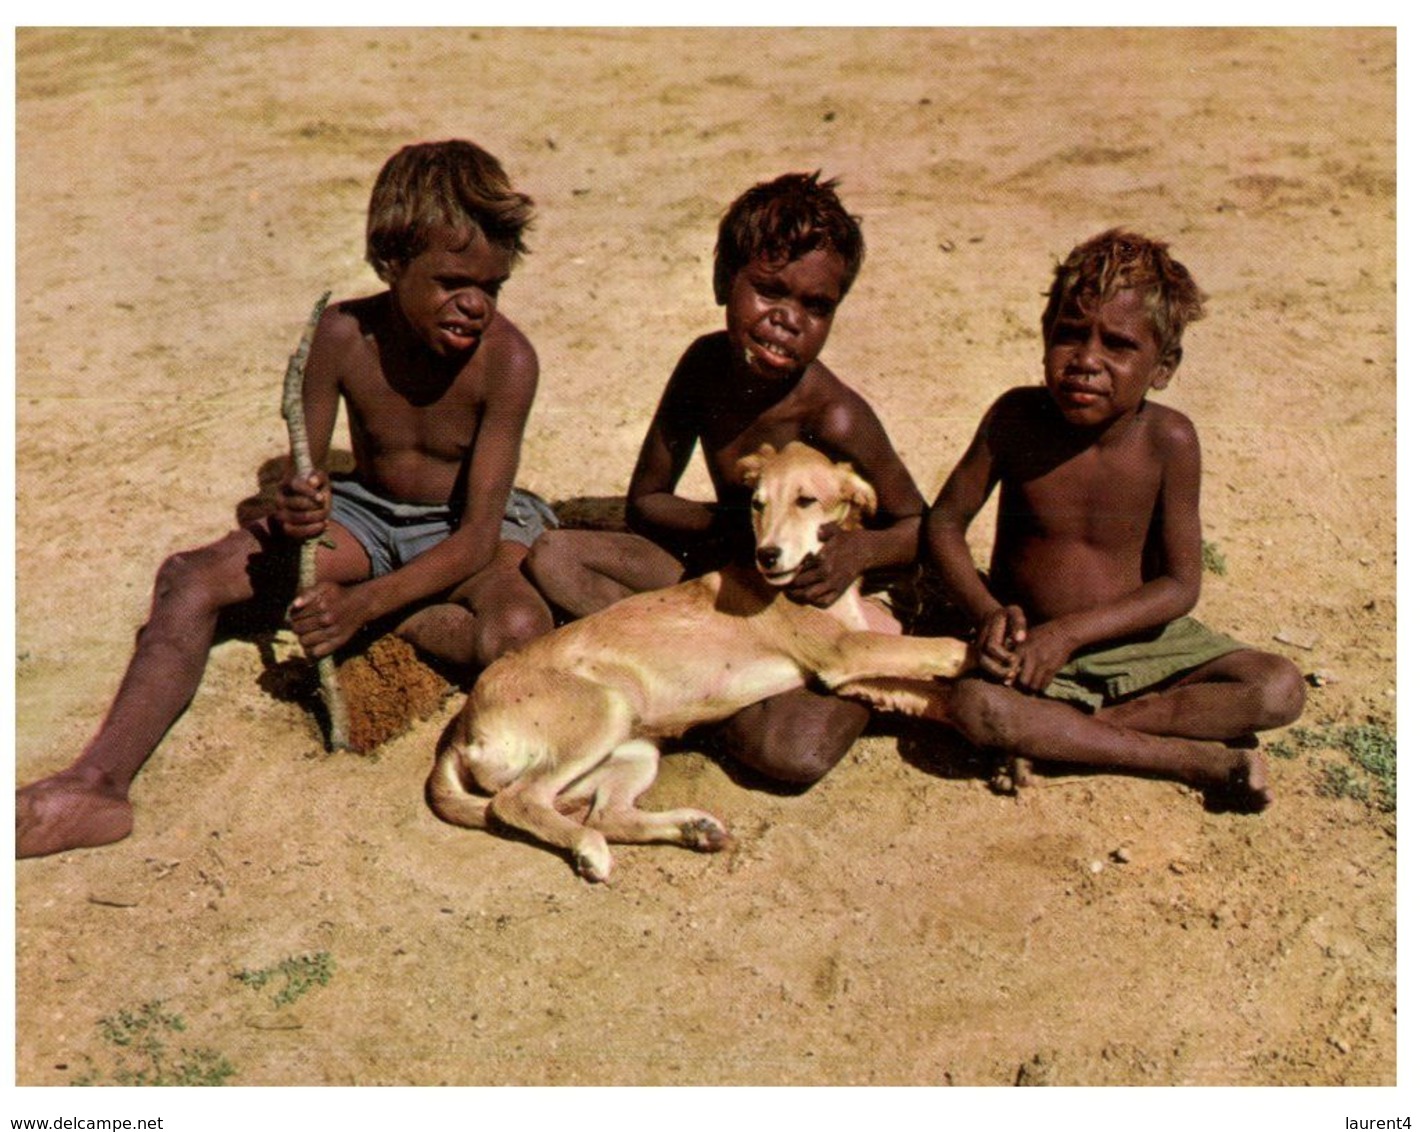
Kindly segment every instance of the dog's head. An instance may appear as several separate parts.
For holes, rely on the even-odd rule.
[[[788,585],[806,559],[821,550],[820,528],[829,522],[848,530],[860,527],[862,516],[873,513],[877,505],[874,489],[847,463],[835,463],[817,449],[799,442],[792,442],[778,451],[768,444],[737,462],[737,471],[743,483],[752,489],[751,507],[756,541],[755,561],[760,574],[770,585]]]

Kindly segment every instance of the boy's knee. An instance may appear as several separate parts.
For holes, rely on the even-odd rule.
[[[522,646],[552,630],[554,626],[552,616],[546,606],[529,602],[506,605],[491,616],[480,616],[475,641],[476,660],[483,667],[506,653]]]
[[[220,604],[210,565],[200,552],[189,551],[173,554],[162,562],[156,574],[153,594],[155,602],[163,604],[182,603],[194,603],[207,608],[215,608]]]
[[[1283,727],[1295,722],[1303,712],[1307,696],[1307,685],[1297,666],[1285,658],[1271,654],[1270,659],[1260,680],[1262,721],[1259,725],[1262,730]]]
[[[851,701],[803,693],[788,700],[777,698],[757,704],[734,717],[721,728],[723,743],[727,753],[769,777],[790,786],[807,787],[819,781],[840,762],[864,730],[870,716],[868,708]]]

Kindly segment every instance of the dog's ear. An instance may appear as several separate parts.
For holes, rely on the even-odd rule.
[[[736,472],[742,484],[749,487],[754,487],[761,479],[766,461],[776,454],[776,449],[768,443],[763,443],[755,453],[749,454],[738,460],[735,466]]]
[[[871,484],[860,476],[848,462],[835,465],[841,477],[841,498],[850,504],[856,516],[867,516],[873,514],[877,507],[877,496]]]

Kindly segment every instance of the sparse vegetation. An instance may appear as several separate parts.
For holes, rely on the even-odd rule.
[[[1321,764],[1320,793],[1330,797],[1349,798],[1372,805],[1385,813],[1396,810],[1396,735],[1386,727],[1374,722],[1360,724],[1328,724],[1318,727],[1298,727],[1289,729],[1285,736],[1269,745],[1269,753],[1277,758],[1294,759],[1306,754],[1312,762],[1321,763],[1311,753],[1320,750],[1336,750],[1346,755],[1349,761],[1343,764],[1332,762]]]
[[[1224,576],[1227,571],[1225,556],[1216,543],[1205,539],[1202,546],[1202,564],[1204,569],[1211,573]]]
[[[328,952],[321,952],[289,957],[276,964],[259,970],[244,969],[233,976],[241,982],[254,989],[263,989],[277,977],[283,980],[282,986],[272,997],[272,1002],[279,1007],[291,1004],[314,987],[327,985],[334,971],[334,962]]]
[[[185,1032],[186,1024],[180,1015],[166,1012],[160,999],[147,1003],[135,1010],[121,1009],[116,1014],[101,1018],[97,1024],[101,1038],[114,1052],[114,1064],[107,1074],[89,1058],[90,1068],[72,1082],[80,1086],[110,1085],[127,1086],[220,1086],[238,1072],[223,1054],[208,1048],[191,1049],[183,1048],[171,1054],[163,1039],[167,1034]]]

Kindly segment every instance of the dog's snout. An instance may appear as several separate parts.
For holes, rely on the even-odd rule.
[[[756,559],[759,566],[765,569],[771,569],[777,566],[781,557],[781,549],[776,546],[757,547]]]

